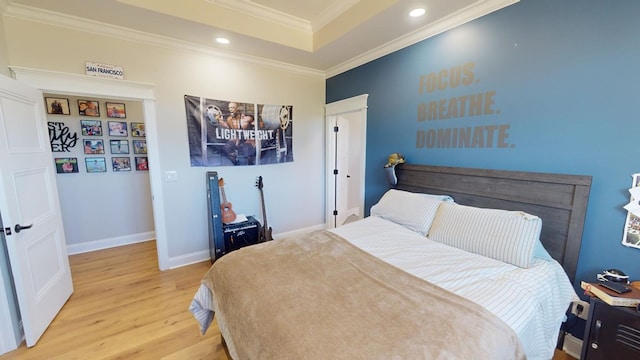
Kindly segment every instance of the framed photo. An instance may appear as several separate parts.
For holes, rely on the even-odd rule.
[[[112,118],[126,118],[126,112],[125,105],[124,103],[120,103],[106,102],[105,107],[106,105],[107,111],[107,117]]]
[[[50,114],[71,115],[70,114],[69,100],[66,98],[61,98],[45,97],[45,101],[47,113]]]
[[[634,214],[634,211],[628,211],[626,219],[623,237],[622,244],[629,247],[640,248],[640,217]],[[640,173],[632,174],[632,184],[630,192],[634,193],[637,187],[640,186]],[[632,195],[630,198],[630,202],[627,206],[631,205],[633,210],[633,207],[638,206],[640,198],[636,198]]]
[[[99,106],[99,102],[98,101],[86,100],[78,100],[78,108],[79,114],[80,116],[84,116],[99,117],[100,115]]]
[[[135,154],[147,154],[147,147],[146,140],[132,140],[133,144],[134,155]]]
[[[131,167],[130,158],[128,157],[112,157],[112,168],[114,172],[116,172],[131,171]]]
[[[108,121],[109,133],[110,136],[120,136],[124,137],[128,136],[127,124],[126,122],[116,121]]]
[[[128,140],[110,140],[110,144],[111,154],[129,154],[129,144]]]
[[[148,161],[147,157],[135,157],[135,160],[136,170],[141,171],[148,171]]]
[[[144,123],[131,122],[131,132],[133,137],[144,137],[146,136],[145,125]]]
[[[104,143],[102,139],[83,139],[84,151],[85,154],[104,154]]]
[[[81,132],[83,136],[101,136],[103,135],[101,122],[100,120],[80,120],[81,124]]]
[[[77,158],[55,158],[56,172],[59,173],[78,173],[78,171]]]
[[[85,159],[86,169],[87,173],[91,173],[106,172],[106,161],[104,157],[86,157]]]

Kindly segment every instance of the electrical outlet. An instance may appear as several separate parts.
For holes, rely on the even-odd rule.
[[[580,301],[574,301],[573,303],[571,312],[579,318],[586,320],[587,320],[589,311],[589,303],[584,301],[578,300]]]

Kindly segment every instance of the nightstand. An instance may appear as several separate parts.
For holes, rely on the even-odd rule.
[[[581,353],[581,360],[597,360],[601,359],[605,360],[612,359],[620,360],[627,359],[640,359],[640,314],[635,308],[616,306],[611,306],[595,297],[591,297],[589,313],[583,341],[583,345]]]

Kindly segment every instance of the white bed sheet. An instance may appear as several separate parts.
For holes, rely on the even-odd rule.
[[[551,359],[556,345],[559,326],[565,318],[565,312],[571,302],[578,298],[564,270],[558,262],[535,258],[530,268],[526,269],[451,247],[428,239],[415,232],[393,222],[373,216],[330,230],[365,251],[405,271],[457,294],[483,306],[513,328],[521,341],[528,359]]]

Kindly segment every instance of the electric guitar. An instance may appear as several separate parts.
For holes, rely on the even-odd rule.
[[[263,190],[263,183],[262,176],[258,176],[256,183],[256,187],[260,190],[261,200],[263,219],[263,225],[260,231],[260,242],[272,241],[272,228],[267,226],[267,218],[264,199]]]
[[[226,200],[226,195],[224,189],[224,182],[223,178],[218,179],[218,183],[220,190],[222,199],[221,204],[221,215],[223,223],[231,223],[236,219],[236,215],[232,208],[232,204]]]

